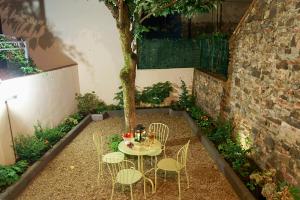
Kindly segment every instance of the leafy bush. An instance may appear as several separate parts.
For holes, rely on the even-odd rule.
[[[12,184],[17,181],[20,177],[21,174],[26,170],[28,166],[28,162],[23,160],[22,160],[11,166],[1,166],[0,164],[0,191],[2,191],[8,186]]]
[[[110,138],[108,139],[109,143],[108,143],[110,148],[111,148],[112,151],[117,152],[118,150],[118,146],[120,142],[122,142],[123,139],[122,138],[119,134],[114,134],[108,137]]]
[[[42,128],[40,124],[36,125],[38,126],[34,126],[35,130],[35,136],[42,141],[44,141],[47,145],[49,148],[58,142],[65,134],[65,132],[63,132],[62,133],[61,128],[70,128],[67,126],[60,127],[54,128]]]
[[[169,97],[171,90],[172,92],[172,87],[170,82],[168,81],[163,83],[161,82],[154,84],[150,87],[145,87],[141,95],[141,100],[142,102],[151,104],[153,106],[161,104],[167,97]]]
[[[81,113],[83,115],[92,114],[90,113],[95,113],[99,105],[103,105],[104,103],[104,102],[99,100],[98,96],[96,95],[94,91],[90,92],[92,93],[87,93],[83,95],[81,94],[76,94],[76,95],[75,99],[78,101],[78,105],[77,106],[80,114]]]
[[[227,121],[223,123],[221,122],[218,123],[217,126],[216,130],[211,132],[208,134],[208,138],[213,142],[218,145],[227,141],[228,138],[229,140],[233,131],[233,128],[230,121]]]
[[[19,159],[21,160],[25,160],[30,164],[36,161],[46,152],[47,148],[47,144],[43,141],[39,139],[35,136],[28,136],[20,135],[22,136],[18,136],[15,140],[15,147],[16,153]]]

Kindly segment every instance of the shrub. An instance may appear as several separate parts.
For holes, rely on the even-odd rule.
[[[40,140],[45,142],[49,148],[58,142],[65,134],[64,131],[63,133],[59,127],[55,128],[42,128],[40,124],[36,125],[38,126],[34,126],[35,130],[35,136]]]
[[[201,120],[201,117],[205,114],[200,108],[196,106],[192,106],[192,107],[188,109],[188,111],[191,117],[197,121]]]
[[[240,175],[245,177],[245,176],[249,175],[249,172],[247,170],[249,163],[247,158],[246,155],[250,150],[244,150],[241,146],[230,139],[227,139],[225,143],[221,144],[218,146],[218,150],[221,152],[225,159],[232,163],[232,165],[233,169],[237,171]]]
[[[141,101],[144,103],[148,103],[152,105],[152,106],[159,105],[168,97],[169,97],[171,90],[172,92],[172,87],[170,82],[168,81],[163,83],[161,82],[154,84],[150,87],[145,87],[141,95]]]
[[[104,102],[99,100],[98,96],[96,95],[94,91],[93,92],[84,94],[85,95],[77,94],[76,95],[75,99],[77,100],[78,104],[77,106],[80,113],[84,115],[91,114],[91,113],[95,113],[99,105],[104,104]]]
[[[188,92],[188,90],[186,84],[182,79],[181,82],[181,94],[179,95],[179,99],[178,103],[181,108],[185,110],[189,108],[193,107],[193,106],[195,102],[195,98],[191,95]]]
[[[108,142],[109,140],[109,145],[112,151],[117,152],[118,150],[118,146],[120,142],[122,142],[123,139],[122,138],[119,134],[114,134],[110,136],[109,137]]]
[[[119,91],[116,93],[115,94],[114,100],[118,101],[117,102],[117,107],[122,108],[124,107],[123,93],[122,86],[119,86]],[[135,90],[135,102],[136,106],[139,106],[141,102],[141,92],[136,89]]]
[[[2,191],[8,186],[12,184],[17,181],[20,177],[21,174],[26,170],[28,166],[28,162],[24,160],[22,160],[11,166],[1,166],[0,164],[0,191]]]
[[[227,121],[223,123],[222,122],[218,122],[216,130],[211,132],[208,134],[208,138],[213,142],[218,145],[227,141],[227,139],[230,139],[233,129],[233,128],[230,121]]]
[[[74,118],[70,116],[70,117],[65,118],[64,120],[57,128],[61,133],[62,131],[62,133],[64,136],[66,132],[67,133],[75,126],[79,123],[79,120],[76,118]]]
[[[30,164],[36,161],[46,152],[47,148],[47,146],[45,142],[39,139],[35,136],[28,136],[20,135],[22,136],[18,136],[15,140],[15,147],[16,153],[19,159],[21,160],[25,160]]]

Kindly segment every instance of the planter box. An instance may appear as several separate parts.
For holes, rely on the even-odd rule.
[[[218,151],[215,146],[206,136],[202,134],[195,121],[189,116],[187,112],[186,113],[185,111],[184,116],[189,123],[194,133],[196,133],[202,144],[208,152],[217,165],[220,171],[222,172],[233,188],[234,190],[241,200],[254,200],[256,199],[241,180],[231,167],[223,157]]]
[[[8,200],[15,199],[27,186],[30,182],[32,180],[36,177],[55,156],[63,150],[66,145],[67,145],[82,131],[92,120],[90,115],[88,115],[65,136],[58,142],[49,150],[36,162],[25,171],[25,172],[18,181],[9,187],[3,192],[0,195],[0,200]]]
[[[92,114],[91,117],[93,121],[100,121],[105,119],[109,117],[109,114],[106,112],[105,112],[101,114]]]
[[[176,117],[181,116],[186,112],[182,110],[174,110],[170,108],[169,109],[169,115],[172,116]]]

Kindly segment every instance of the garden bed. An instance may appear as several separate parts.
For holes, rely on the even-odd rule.
[[[49,150],[37,161],[31,166],[30,166],[17,182],[10,186],[3,192],[0,195],[0,199],[3,200],[13,199],[17,197],[26,187],[30,182],[30,181],[34,179],[57,154],[63,150],[66,145],[67,145],[82,131],[92,120],[90,115],[88,115],[78,124],[66,135]]]

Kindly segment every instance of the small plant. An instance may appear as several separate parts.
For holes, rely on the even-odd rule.
[[[205,114],[200,108],[196,106],[192,106],[192,107],[188,109],[188,111],[191,117],[197,121],[201,120],[201,117]]]
[[[104,102],[99,100],[98,96],[96,95],[94,91],[90,92],[92,93],[85,93],[84,95],[78,94],[77,93],[75,98],[78,102],[78,105],[77,105],[79,112],[83,115],[91,114],[92,113],[96,113],[98,106],[104,104]]]
[[[275,177],[276,173],[276,169],[270,169],[260,172],[255,172],[250,175],[251,182],[252,180],[256,186],[257,185],[258,185],[262,187],[262,195],[268,200],[283,200],[281,199],[288,200],[299,200],[300,198],[300,190],[297,188],[293,186],[288,185],[286,182],[282,182],[278,184],[277,185]]]
[[[229,140],[233,131],[233,128],[230,121],[227,121],[223,123],[222,122],[218,122],[216,130],[211,132],[208,134],[208,138],[213,142],[218,145],[227,141],[228,138]]]
[[[123,108],[124,106],[123,93],[122,86],[119,86],[119,91],[116,93],[115,94],[114,100],[118,101],[117,102],[117,105],[119,108]],[[140,105],[141,101],[141,92],[136,89],[135,90],[135,105],[138,106]]]
[[[193,106],[195,102],[195,98],[191,95],[189,94],[186,84],[182,79],[181,81],[181,94],[179,95],[179,99],[178,103],[180,107],[184,110],[185,110],[192,107]]]
[[[70,116],[70,117],[65,118],[64,120],[57,128],[60,132],[67,133],[80,122],[79,121],[78,119],[74,117],[74,118]]]
[[[34,136],[28,136],[20,135],[22,136],[18,136],[15,140],[15,147],[16,153],[19,159],[22,160],[26,160],[29,164],[33,163],[39,159],[46,151],[48,147],[47,148],[47,144],[43,141]]]
[[[28,162],[23,160],[20,160],[22,161],[18,161],[16,164],[9,166],[1,166],[0,164],[0,191],[2,191],[8,186],[12,184],[17,181],[20,177],[21,174],[26,170],[28,166]]]
[[[65,133],[60,130],[62,129],[58,128],[42,128],[40,124],[34,126],[35,130],[35,135],[39,140],[44,141],[45,145],[46,143],[49,149],[51,147],[55,144],[63,137]]]
[[[154,84],[150,87],[145,87],[141,95],[141,100],[143,103],[147,103],[153,105],[151,106],[156,106],[161,104],[167,97],[169,97],[171,90],[172,92],[172,87],[170,82],[168,81],[163,83],[161,82]]]
[[[109,143],[108,143],[112,151],[117,152],[118,150],[118,146],[120,142],[122,142],[123,139],[122,138],[119,134],[114,134],[108,137],[110,138],[108,139]]]
[[[218,146],[218,150],[221,152],[225,159],[232,163],[232,165],[233,169],[237,171],[240,175],[244,177],[250,174],[247,173],[249,173],[247,169],[249,164],[246,154],[251,150],[244,150],[241,146],[230,139],[227,139],[226,142],[219,145]]]

